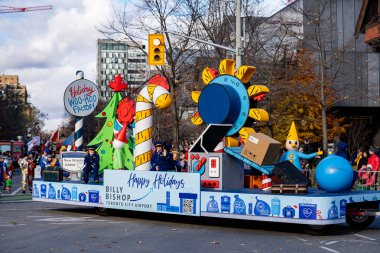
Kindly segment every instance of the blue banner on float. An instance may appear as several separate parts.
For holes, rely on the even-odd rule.
[[[33,183],[33,200],[57,203],[61,203],[78,205],[91,206],[103,206],[102,195],[103,185],[91,184],[82,184],[79,182],[53,182],[34,180]]]
[[[110,208],[139,211],[157,212],[187,215],[200,216],[200,175],[196,173],[155,172],[147,171],[132,171],[110,170],[104,170],[104,207]]]
[[[276,221],[275,217],[280,219],[309,220],[326,220],[330,221],[344,219],[346,215],[346,205],[350,203],[369,201],[377,201],[380,196],[380,192],[369,192],[365,195],[355,192],[348,192],[340,194],[317,194],[319,193],[304,195],[305,194],[295,195],[290,195],[260,194],[237,192],[219,192],[203,191],[202,194],[201,208],[202,216],[207,216],[246,219],[267,220],[263,217],[270,217],[272,221]],[[292,222],[289,220],[286,222]]]

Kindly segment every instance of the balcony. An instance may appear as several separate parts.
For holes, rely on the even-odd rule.
[[[371,47],[374,52],[380,52],[380,23],[375,23],[377,24],[374,24],[365,29],[365,36],[364,41]]]

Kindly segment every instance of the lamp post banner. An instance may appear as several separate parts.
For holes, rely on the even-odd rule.
[[[64,95],[64,103],[66,111],[72,115],[79,117],[83,117],[87,116],[92,113],[95,109],[97,105],[99,97],[99,93],[96,85],[92,82],[86,79],[78,79],[70,84],[66,89]]]

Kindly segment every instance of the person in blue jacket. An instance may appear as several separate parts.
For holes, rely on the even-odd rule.
[[[152,166],[151,169],[151,171],[166,171],[171,168],[171,163],[169,153],[168,154],[167,150],[163,149],[163,143],[158,141],[155,144],[156,149],[153,154],[150,161]]]
[[[89,179],[89,174],[92,170],[93,171],[94,177],[94,181],[95,183],[99,183],[99,177],[98,173],[99,169],[99,162],[100,158],[98,153],[96,152],[94,147],[89,147],[88,150],[87,154],[85,155],[84,164],[83,174],[82,181],[84,183],[88,183]]]
[[[4,156],[1,155],[0,158],[0,185],[3,185],[4,183],[3,189],[7,188],[6,187],[6,184],[5,184],[9,174],[7,166],[4,160]]]
[[[45,169],[48,165],[47,164],[48,156],[52,154],[51,153],[50,149],[46,148],[45,148],[43,152],[43,154],[40,159],[38,165],[40,165],[41,169],[41,171]]]

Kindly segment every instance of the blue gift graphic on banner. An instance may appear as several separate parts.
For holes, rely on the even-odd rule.
[[[256,204],[254,208],[254,214],[258,216],[269,216],[271,212],[271,208],[270,207],[265,201],[261,200],[260,201],[256,195]]]
[[[340,199],[340,217],[345,217],[346,213],[346,209],[347,201],[346,199],[342,199],[341,201]]]
[[[219,211],[218,203],[217,202],[214,198],[214,196],[210,196],[210,199],[212,199],[208,201],[207,206],[207,212],[216,213],[220,212]]]
[[[236,195],[234,196],[235,200],[233,206],[234,206],[234,210],[233,213],[236,214],[245,215],[246,213],[246,206],[244,201],[240,198],[239,199],[239,195]]]
[[[46,184],[42,184],[40,185],[41,193],[41,198],[46,198],[47,191],[46,188],[47,188]]]
[[[281,204],[280,199],[279,199],[276,197],[271,200],[272,216],[277,215],[279,218],[280,214]]]
[[[49,183],[48,198],[51,199],[56,199],[56,191],[52,184],[50,183]]]
[[[34,184],[33,191],[33,197],[34,197],[38,198],[39,196],[39,192],[38,188],[36,184]]]
[[[89,202],[94,203],[99,203],[99,191],[95,190],[90,190],[88,191],[89,197]]]
[[[71,200],[71,195],[70,190],[62,185],[61,198],[63,200]]]
[[[287,207],[286,205],[285,209],[284,207],[282,213],[285,218],[294,218],[295,214],[295,209],[292,207],[288,205]]]
[[[86,202],[86,194],[83,192],[82,191],[79,195],[79,201],[82,202]]]
[[[338,213],[338,209],[335,203],[335,201],[333,201],[331,202],[332,206],[329,208],[328,213],[328,219],[335,219],[339,218]]]
[[[229,196],[225,195],[224,195],[222,196],[221,197],[221,212],[224,213],[230,213],[231,205],[231,198]]]
[[[309,202],[304,201],[304,203],[300,203],[299,206],[299,218],[302,219],[316,219],[317,208],[317,204],[312,204]]]

